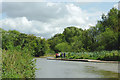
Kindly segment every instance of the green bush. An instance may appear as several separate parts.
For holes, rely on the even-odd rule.
[[[116,61],[120,61],[120,51],[114,50],[112,51],[107,51],[93,52],[87,52],[73,53],[68,53],[66,56],[67,59],[89,59],[102,60],[109,60]]]
[[[2,63],[3,61],[2,66],[2,78],[35,78],[35,69],[36,71],[35,66],[35,60],[33,60],[33,58],[29,52],[24,50],[25,51],[13,50],[6,50],[8,51],[4,50],[2,52]]]
[[[0,47],[0,78],[1,80],[2,70],[2,49]]]

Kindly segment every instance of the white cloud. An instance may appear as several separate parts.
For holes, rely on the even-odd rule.
[[[116,4],[115,3],[114,7],[120,10],[120,2]]]
[[[50,2],[46,4],[48,5],[47,6],[51,7],[52,6],[57,5],[54,3]]]
[[[28,10],[29,8],[27,5],[20,13],[16,12],[19,10],[15,8],[12,8],[15,10],[11,10],[14,12],[9,11],[10,15],[9,16],[11,15],[12,17],[5,18],[1,20],[0,19],[0,23],[2,23],[2,28],[6,30],[14,29],[15,30],[29,34],[35,34],[37,36],[46,37],[44,38],[49,38],[55,34],[58,33],[62,33],[63,29],[70,26],[75,26],[79,28],[88,29],[92,24],[92,26],[96,24],[96,20],[101,19],[99,18],[102,12],[101,11],[97,11],[92,13],[87,12],[87,10],[84,10],[74,4],[70,3],[68,4],[64,4],[50,3],[45,3],[43,7],[39,8],[38,4],[36,8],[35,6],[33,7],[34,8],[30,7],[30,10]],[[4,10],[7,12],[8,10],[9,9]],[[25,13],[26,9],[27,11],[29,12]],[[16,15],[12,15],[13,12]],[[21,16],[26,15],[23,17]],[[48,5],[49,7],[49,8],[47,7]],[[35,13],[39,12],[38,13],[38,14]],[[30,16],[27,16],[28,15]],[[46,18],[43,18],[44,17]]]
[[[34,35],[39,36],[47,38],[51,36],[52,36],[53,32],[54,34],[58,32],[59,32],[59,27],[57,28],[58,27],[55,28],[51,27],[53,26],[49,24],[51,23],[44,23],[39,21],[35,21],[35,20],[30,21],[25,17],[19,17],[17,18],[8,18],[1,20],[0,19],[0,23],[2,23],[2,28],[6,30],[17,30],[24,33],[31,34],[36,34]]]
[[[113,7],[118,9],[118,3],[113,6]]]

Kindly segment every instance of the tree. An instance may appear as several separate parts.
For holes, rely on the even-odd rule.
[[[101,49],[105,50],[103,49],[108,50],[113,50],[114,49],[115,50],[119,48],[117,48],[118,46],[118,33],[113,31],[108,28],[107,28],[105,32],[104,32],[99,35],[98,34],[97,40],[98,38],[99,48],[103,48]],[[100,47],[101,46],[103,47]]]
[[[104,30],[104,32],[106,28],[109,28],[113,30],[113,31],[117,31],[118,33],[118,27],[119,29],[118,24],[118,10],[116,8],[112,8],[112,10],[111,8],[107,15],[103,14],[102,16],[102,20],[100,21],[98,21],[98,23],[104,25],[102,27]]]
[[[70,45],[66,42],[62,42],[62,43],[57,44],[55,47],[58,53],[59,52],[69,52],[71,48],[70,49]]]
[[[47,40],[47,41],[50,45],[51,50],[56,51],[54,52],[58,52],[55,47],[56,45],[60,43],[65,42],[65,38],[63,34],[56,34],[55,36],[50,39]]]
[[[65,37],[65,40],[69,43],[73,42],[73,38],[72,37],[81,35],[83,30],[80,28],[81,29],[74,27],[69,27],[65,28],[63,33]]]

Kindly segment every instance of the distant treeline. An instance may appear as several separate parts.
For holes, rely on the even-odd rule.
[[[85,30],[78,28],[74,26],[68,27],[64,29],[63,33],[59,34],[57,34],[49,39],[42,39],[31,34],[27,34],[18,32],[19,31],[13,30],[6,31],[2,29],[1,28],[2,32],[2,49],[9,50],[16,48],[18,48],[22,50],[27,49],[30,51],[33,56],[42,56],[45,54],[49,53],[64,52],[86,52],[101,51],[105,50],[109,51],[114,50],[119,50],[120,48],[120,46],[118,42],[118,39],[120,39],[120,11],[115,8],[112,8],[108,13],[107,15],[103,14],[101,18],[103,19],[99,20],[95,26],[91,26],[89,29]]]
[[[12,30],[6,31],[2,29],[2,49],[9,50],[18,49],[23,50],[27,50],[34,56],[42,56],[46,53],[49,53],[50,52],[49,43],[48,45],[47,40],[43,39],[42,39],[39,37],[33,36],[35,35],[29,34],[21,33],[15,30]]]

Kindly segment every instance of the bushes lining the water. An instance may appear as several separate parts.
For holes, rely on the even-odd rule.
[[[28,51],[24,51],[10,50],[5,51],[7,50],[3,50],[2,53],[2,63],[3,61],[2,66],[2,78],[35,78],[35,60],[33,60],[33,58],[29,52]]]
[[[88,52],[74,53],[68,53],[66,56],[67,59],[90,59],[103,60],[107,60],[120,61],[120,51],[114,50],[116,51],[107,51],[93,52]]]
[[[2,70],[2,49],[0,47],[0,78],[1,80]]]

